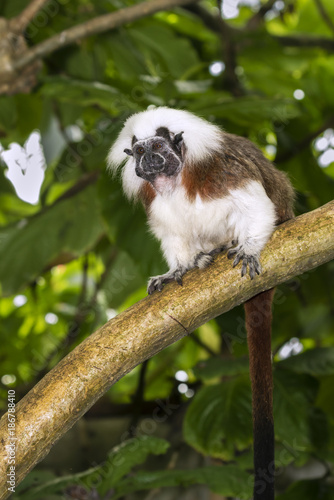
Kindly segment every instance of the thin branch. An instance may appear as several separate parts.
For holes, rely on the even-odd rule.
[[[132,413],[132,418],[129,427],[129,432],[131,436],[135,436],[136,428],[141,415],[144,401],[145,385],[145,379],[147,371],[149,361],[147,358],[142,364],[140,368],[139,378],[137,388],[135,393],[132,399],[134,405],[134,409]]]
[[[322,133],[329,128],[334,127],[334,116],[332,116],[320,127],[305,137],[298,143],[294,145],[291,149],[284,151],[280,154],[275,157],[275,163],[281,163],[289,160],[301,152],[309,146],[311,142],[315,139]]]
[[[277,228],[261,255],[263,273],[252,280],[247,277],[241,278],[239,265],[234,269],[225,255],[219,255],[213,265],[204,270],[190,270],[184,278],[182,287],[175,283],[168,284],[163,291],[147,297],[112,319],[79,345],[50,372],[16,405],[15,418],[15,430],[16,456],[15,471],[17,485],[39,461],[43,459],[50,449],[113,384],[136,366],[185,336],[196,329],[201,325],[242,303],[261,292],[272,288],[333,259],[334,255],[334,200],[320,208],[281,225]],[[10,495],[7,487],[8,455],[13,439],[9,434],[7,412],[0,422],[0,500],[4,500]]]
[[[67,199],[71,198],[83,190],[88,186],[95,183],[98,179],[100,175],[100,171],[94,171],[86,174],[81,177],[80,178],[76,184],[71,187],[60,196],[57,199],[54,203],[55,204]]]
[[[194,14],[200,18],[203,23],[207,28],[215,33],[219,34],[221,31],[221,24],[223,23],[227,24],[224,19],[222,19],[219,15],[215,15],[211,14],[208,10],[200,5],[195,4],[191,4],[184,9]]]
[[[334,24],[328,13],[324,7],[322,1],[320,0],[314,0],[320,14],[323,20],[327,25],[332,32],[334,33]]]
[[[225,68],[224,77],[226,86],[231,93],[235,97],[239,97],[245,94],[245,92],[237,75],[236,69],[237,65],[237,45],[234,40],[232,31],[227,23],[221,22],[221,40],[223,49],[225,56]]]
[[[123,25],[164,10],[169,10],[175,7],[186,5],[200,0],[150,0],[127,8],[121,9],[119,11],[97,17],[91,20],[63,31],[60,33],[46,40],[35,46],[26,52],[13,63],[13,70],[18,70],[38,59],[42,58],[57,50],[79,41],[92,35],[109,31]]]
[[[49,0],[32,0],[30,4],[17,16],[9,20],[9,24],[10,30],[16,33],[23,33],[28,25],[42,8]]]
[[[236,97],[246,94],[238,77],[236,72],[237,62],[237,45],[234,36],[240,34],[241,30],[235,28],[228,24],[221,16],[213,15],[206,9],[199,5],[191,5],[185,9],[198,16],[205,25],[212,31],[220,36],[223,51],[225,67],[224,78],[227,89]]]
[[[42,370],[38,373],[37,378],[39,381],[46,373],[50,363],[57,354],[64,355],[65,349],[69,349],[76,340],[80,331],[80,329],[86,320],[87,316],[92,312],[95,311],[95,319],[92,325],[99,324],[97,316],[98,314],[97,299],[98,293],[103,286],[108,275],[110,268],[114,262],[118,252],[114,249],[110,254],[104,271],[100,279],[96,284],[92,297],[88,302],[86,301],[87,281],[88,277],[87,273],[88,269],[88,255],[86,255],[83,267],[83,280],[80,295],[75,313],[64,338],[46,358],[43,364]],[[54,260],[49,267],[50,268],[54,267]],[[73,255],[72,260],[78,257]]]
[[[268,11],[270,11],[276,2],[276,0],[268,0],[265,4],[261,6],[257,12],[249,19],[246,25],[246,29],[251,30],[253,30],[257,28],[262,22],[264,18]]]
[[[82,284],[75,314],[69,329],[65,337],[46,358],[42,368],[38,374],[37,379],[39,380],[46,375],[50,363],[57,354],[63,353],[64,349],[70,347],[76,340],[80,332],[80,329],[88,314],[91,310],[90,303],[88,307],[86,304],[87,287],[88,277],[89,261],[88,254],[85,254],[82,269]]]
[[[200,347],[206,351],[210,356],[217,356],[217,353],[216,353],[207,345],[198,337],[194,335],[191,335],[189,338]]]
[[[306,36],[272,36],[272,38],[284,46],[300,47],[309,48],[319,48],[330,52],[334,52],[334,40],[330,38],[322,37],[309,36],[305,35]]]

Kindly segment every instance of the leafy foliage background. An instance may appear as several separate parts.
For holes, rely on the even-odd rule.
[[[296,214],[311,210],[334,198],[334,163],[319,167],[324,150],[334,151],[334,92],[334,2],[321,0],[325,16],[319,8],[320,0],[273,1],[264,18],[257,14],[261,4],[240,6],[238,16],[216,27],[217,7],[213,1],[202,2],[200,11],[194,6],[157,14],[57,51],[45,59],[38,85],[31,93],[0,97],[0,141],[5,150],[13,143],[20,144],[25,155],[25,144],[33,130],[39,130],[46,164],[39,200],[34,206],[19,199],[6,174],[7,165],[2,161],[0,172],[1,375],[12,375],[2,379],[0,390],[5,411],[8,387],[15,388],[20,398],[72,348],[111,316],[145,296],[147,276],[162,273],[165,268],[158,245],[147,231],[143,209],[128,205],[121,192],[119,179],[111,179],[104,160],[126,117],[151,105],[165,105],[187,109],[221,125],[225,130],[251,138],[290,177],[297,191]],[[110,389],[108,397],[114,406],[172,397],[179,403],[183,424],[170,419],[170,426],[183,427],[183,440],[206,458],[207,469],[145,470],[129,476],[132,467],[144,462],[150,453],[170,453],[168,442],[147,436],[136,440],[138,455],[126,451],[129,442],[111,452],[112,456],[123,457],[124,469],[104,474],[98,489],[101,498],[114,487],[114,499],[137,490],[204,483],[218,494],[249,499],[252,443],[250,386],[248,379],[247,348],[241,307],[202,327],[190,337],[155,356],[144,369],[139,367]],[[275,395],[276,457],[278,465],[291,473],[277,473],[279,499],[328,500],[334,499],[334,335],[333,262],[281,286],[276,294],[273,331]],[[46,14],[47,22],[37,24],[37,18],[27,29],[27,41],[31,46],[71,26],[129,5],[121,1],[61,0],[55,14]],[[42,485],[36,493],[32,474],[26,480],[16,498],[54,498],[65,485],[73,484],[79,477],[55,483],[52,472],[47,488],[45,471],[36,476]],[[0,16],[8,18],[18,14],[28,2],[4,0],[0,6]],[[190,399],[179,392],[175,373],[180,369],[188,373],[188,386],[195,393]],[[215,61],[223,61],[226,70],[215,76],[209,69]],[[83,472],[80,480],[90,492],[89,477],[97,470]],[[296,344],[304,352],[282,359],[282,347],[292,355]],[[315,472],[307,473],[309,463],[323,466]],[[301,100],[293,97],[297,88],[305,94]],[[137,420],[146,415],[141,403]],[[140,384],[140,373],[145,375],[144,388]],[[326,146],[319,146],[318,138],[324,138]]]

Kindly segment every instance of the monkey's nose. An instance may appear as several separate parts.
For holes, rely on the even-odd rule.
[[[164,167],[164,159],[162,156],[153,154],[150,163],[150,167],[155,170],[158,171],[162,170]]]

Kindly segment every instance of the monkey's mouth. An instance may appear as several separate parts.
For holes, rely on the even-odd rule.
[[[150,183],[158,193],[162,194],[171,191],[175,188],[176,184],[176,178],[175,173],[161,172],[146,172],[136,167],[135,171],[137,176]]]
[[[149,182],[153,183],[155,179],[158,174],[158,172],[151,172],[143,171],[142,169],[136,168],[135,171],[136,175],[141,178]]]

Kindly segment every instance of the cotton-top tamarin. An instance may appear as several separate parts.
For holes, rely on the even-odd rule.
[[[224,132],[218,127],[186,111],[159,107],[135,114],[128,119],[110,151],[108,159],[110,168],[115,171],[121,166],[124,192],[128,198],[141,200],[145,208],[151,230],[160,241],[164,256],[170,268],[167,273],[150,279],[148,285],[148,294],[161,290],[165,284],[173,280],[182,285],[182,276],[189,270],[196,267],[204,268],[212,262],[215,255],[228,249],[227,258],[233,258],[233,266],[241,265],[241,275],[245,276],[248,272],[251,279],[261,273],[260,254],[277,225],[293,217],[294,192],[286,175],[275,168],[256,146],[247,139]],[[274,291],[270,290],[256,296],[245,304],[253,398],[254,458],[255,477],[254,500],[274,500],[274,435],[272,409],[271,324],[271,305]]]

